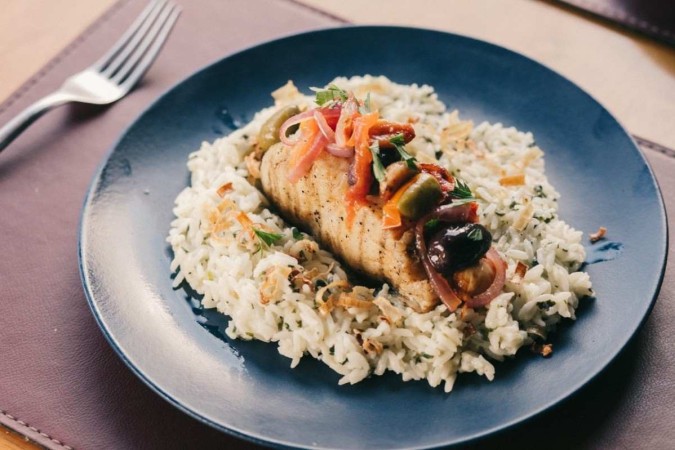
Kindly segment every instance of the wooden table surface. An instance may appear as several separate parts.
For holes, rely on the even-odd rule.
[[[603,22],[547,2],[528,0],[448,0],[441,2],[434,0],[368,0],[293,0],[338,16],[354,23],[407,25],[445,30],[492,42],[532,57],[574,81],[607,107],[631,133],[675,149],[675,49]],[[3,0],[0,20],[0,103],[8,98],[107,10],[117,0]],[[0,427],[0,449],[32,449],[36,447],[19,436]],[[189,8],[188,0],[182,0],[183,6]],[[46,428],[50,424],[38,424]]]

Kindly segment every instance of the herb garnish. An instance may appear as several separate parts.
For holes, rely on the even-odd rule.
[[[338,87],[334,84],[330,84],[326,89],[314,88],[309,88],[316,93],[315,101],[320,107],[327,103],[337,101],[345,101],[348,99],[348,95],[346,91]]]
[[[369,148],[373,158],[373,170],[375,177],[378,182],[383,182],[385,178],[385,170],[382,162],[380,156],[380,150],[378,141],[374,141],[372,145]]]
[[[292,235],[295,240],[301,240],[303,237],[303,233],[299,231],[296,227],[293,227],[292,230]]]
[[[252,229],[260,241],[262,245],[268,247],[275,243],[283,237],[281,234],[268,232],[255,228]]]
[[[440,219],[434,218],[435,219],[431,219],[425,223],[424,228],[424,233],[428,235],[436,231],[440,223]]]
[[[400,133],[390,138],[389,142],[393,144],[400,155],[410,169],[417,169],[416,163],[416,159],[406,151],[404,147],[405,143],[404,137],[402,133]]]
[[[453,199],[452,203],[455,205],[458,205],[472,202],[476,200],[476,199],[467,184],[460,180],[456,178],[455,181],[455,185],[453,189],[450,193],[450,195]]]
[[[544,198],[548,198],[547,197],[546,193],[545,193],[542,185],[536,185],[534,188],[534,192],[536,197]]]
[[[451,196],[458,199],[470,198],[474,199],[473,194],[467,184],[460,180],[456,178],[454,189],[450,192]]]
[[[480,228],[473,228],[467,235],[468,238],[474,241],[482,241],[483,237],[483,236],[482,232]]]

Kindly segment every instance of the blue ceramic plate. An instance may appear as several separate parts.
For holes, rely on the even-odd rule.
[[[309,33],[277,40],[234,54],[194,74],[161,97],[120,138],[93,183],[83,211],[80,248],[83,281],[92,310],[109,341],[135,373],[172,404],[217,428],[255,441],[296,447],[369,448],[435,447],[471,440],[522,422],[572,395],[605,367],[625,346],[649,313],[661,282],[667,246],[667,231],[663,203],[650,168],[627,133],[601,105],[569,81],[530,59],[496,46],[468,38],[427,30],[385,27],[350,27]],[[475,122],[486,120],[532,131],[546,154],[547,173],[552,184],[562,193],[559,216],[586,234],[606,225],[611,238],[606,253],[591,251],[591,258],[612,260],[587,266],[598,298],[579,310],[579,319],[556,337],[554,357],[545,360],[524,354],[498,367],[494,383],[472,375],[461,377],[450,396],[421,382],[402,383],[395,375],[371,378],[356,386],[337,386],[338,376],[315,360],[304,360],[295,371],[289,368],[290,360],[278,355],[275,345],[225,340],[221,333],[225,319],[202,312],[183,289],[171,289],[170,251],[166,243],[174,198],[188,184],[187,156],[204,141],[211,141],[251,118],[254,112],[271,104],[270,92],[292,78],[301,89],[325,84],[337,75],[382,74],[399,83],[428,83],[436,88],[442,101]]]

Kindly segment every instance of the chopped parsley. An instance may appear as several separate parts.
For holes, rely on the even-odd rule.
[[[373,158],[373,171],[376,178],[378,182],[383,182],[385,178],[385,170],[380,157],[380,152],[379,143],[376,139],[369,148]]]
[[[281,234],[268,232],[256,228],[252,228],[255,234],[264,246],[268,247],[275,243],[283,237]]]
[[[436,232],[439,227],[439,224],[442,222],[438,219],[431,219],[425,223],[424,228],[424,234],[428,236]]]
[[[293,227],[292,230],[292,235],[295,240],[299,240],[303,239],[303,233],[299,231],[296,227]]]
[[[543,186],[541,185],[536,185],[534,188],[534,192],[536,197],[545,198],[547,198],[547,196],[543,189]]]
[[[348,99],[348,95],[346,91],[338,87],[334,84],[330,84],[326,89],[314,88],[310,89],[315,92],[315,102],[320,106],[331,102],[340,101],[345,101]]]
[[[440,219],[432,219],[427,222],[426,221],[425,228],[427,229],[431,229],[435,227],[440,221]]]
[[[483,238],[482,230],[479,228],[473,228],[467,235],[468,238],[474,241],[481,241]]]
[[[406,162],[408,168],[413,169],[417,169],[416,163],[416,159],[405,150],[405,142],[403,134],[399,133],[388,140],[393,144],[400,155],[402,160]]]

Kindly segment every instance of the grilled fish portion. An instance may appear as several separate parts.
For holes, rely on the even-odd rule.
[[[265,153],[260,169],[261,181],[264,192],[288,220],[300,225],[353,269],[372,277],[389,282],[405,299],[407,304],[420,313],[431,310],[439,301],[429,281],[415,248],[415,236],[413,230],[403,232],[382,228],[382,207],[372,205],[357,208],[351,229],[346,225],[346,212],[345,193],[348,187],[347,175],[349,163],[346,159],[338,158],[324,152],[313,164],[307,174],[295,183],[289,182],[287,176],[289,170],[288,163],[290,148],[281,144],[276,144]]]

